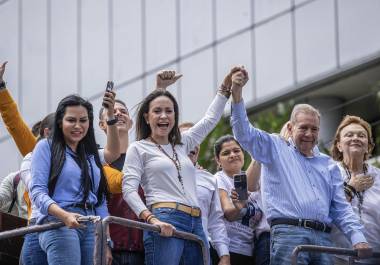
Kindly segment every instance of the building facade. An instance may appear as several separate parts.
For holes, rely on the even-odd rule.
[[[250,79],[244,91],[245,103],[252,114],[289,99],[311,103],[322,110],[322,139],[327,142],[343,114],[348,113],[360,115],[375,125],[380,118],[377,98],[380,76],[380,0],[157,0],[68,0],[62,1],[40,0],[1,0],[0,5],[1,24],[0,61],[8,61],[5,78],[25,120],[31,125],[54,110],[60,99],[71,93],[77,93],[89,99],[94,105],[95,110],[99,109],[107,80],[114,80],[118,97],[126,102],[133,114],[139,102],[154,88],[155,74],[162,69],[174,69],[183,74],[181,81],[170,89],[177,97],[180,107],[182,121],[196,121],[202,116],[224,76],[233,65],[244,65],[250,73]],[[0,159],[3,163],[0,169],[0,178],[19,168],[20,158],[17,149],[1,121],[0,124]],[[97,138],[101,146],[105,141],[103,133],[97,131]]]

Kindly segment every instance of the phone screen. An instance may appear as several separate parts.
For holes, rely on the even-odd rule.
[[[239,200],[247,200],[248,198],[247,179],[247,177],[245,173],[240,173],[242,174],[237,174],[233,176],[234,182],[234,187],[239,196]]]
[[[109,81],[107,82],[106,91],[112,91],[113,89],[114,84],[113,81]]]

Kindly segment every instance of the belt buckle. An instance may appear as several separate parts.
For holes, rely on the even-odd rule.
[[[306,219],[303,221],[303,227],[307,229],[314,229],[312,227],[307,225],[308,222],[311,223],[314,221]]]
[[[199,215],[199,208],[195,207],[191,207],[191,216],[194,217],[198,217]]]

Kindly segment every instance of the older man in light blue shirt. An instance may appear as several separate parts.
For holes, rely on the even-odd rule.
[[[240,80],[234,83],[231,90],[233,99],[231,123],[233,128],[234,135],[244,149],[248,151],[254,159],[262,163],[262,190],[263,202],[268,221],[271,225],[272,242],[271,247],[271,264],[290,264],[292,251],[297,245],[306,244],[330,246],[329,232],[331,231],[330,225],[333,223],[339,227],[350,240],[355,248],[360,249],[369,247],[362,231],[362,226],[345,199],[342,186],[343,184],[338,167],[327,155],[321,154],[316,146],[319,132],[320,116],[318,111],[311,106],[306,104],[297,105],[293,110],[288,128],[290,135],[288,140],[284,139],[277,135],[273,135],[253,127],[248,119],[242,98],[241,89],[248,79],[247,72],[243,69],[237,75],[241,76]],[[333,264],[328,254],[304,253],[300,255],[299,264]]]

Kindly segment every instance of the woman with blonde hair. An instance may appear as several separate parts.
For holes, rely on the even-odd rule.
[[[371,126],[365,121],[359,117],[347,115],[343,119],[337,129],[331,150],[332,158],[337,161],[344,181],[344,191],[347,201],[351,204],[354,211],[358,216],[365,228],[364,233],[367,240],[374,251],[380,251],[380,208],[378,207],[380,203],[380,170],[374,166],[370,165],[367,161],[374,147],[374,143],[372,137]],[[331,238],[337,247],[351,248],[350,242],[346,239],[342,233],[335,228],[333,230]],[[348,264],[348,257],[337,256],[334,264]],[[380,260],[368,259],[357,261],[358,264],[379,264]]]

